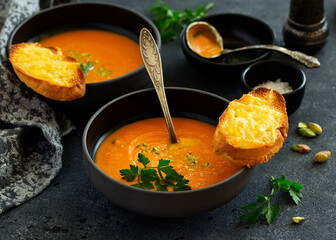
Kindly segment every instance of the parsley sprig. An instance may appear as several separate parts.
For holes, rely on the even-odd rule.
[[[138,161],[144,166],[142,168],[136,165],[130,165],[130,169],[125,169],[119,170],[123,180],[124,179],[128,182],[137,181],[132,186],[144,189],[148,189],[150,190],[156,188],[157,191],[168,191],[168,187],[172,187],[173,191],[178,191],[191,190],[191,188],[188,184],[189,180],[185,179],[184,176],[176,172],[170,164],[170,160],[160,159],[156,167],[151,167],[147,166],[150,160],[142,154],[140,152],[138,155]]]
[[[82,63],[81,62],[80,66],[85,76],[87,75],[88,71],[90,71],[92,69],[93,65],[91,62],[88,62],[86,65]]]
[[[270,180],[272,184],[272,188],[271,193],[267,196],[262,195],[258,195],[257,198],[256,203],[252,203],[242,206],[241,209],[249,211],[248,213],[239,217],[239,220],[246,222],[250,224],[254,224],[259,218],[259,213],[261,206],[262,208],[261,212],[266,218],[268,224],[272,224],[279,213],[281,209],[279,205],[273,204],[270,201],[274,195],[276,191],[284,192],[288,192],[291,197],[296,204],[298,204],[303,196],[299,191],[302,190],[302,186],[298,183],[287,180],[283,174],[280,178],[275,178],[272,176]]]
[[[154,14],[153,22],[157,27],[161,35],[162,42],[168,42],[176,39],[177,30],[183,28],[190,23],[202,17],[206,16],[205,12],[212,8],[214,4],[213,1],[204,7],[198,7],[195,12],[189,9],[185,9],[184,12],[176,11],[178,10],[173,10],[166,4],[161,0],[156,0],[155,4],[149,11]]]

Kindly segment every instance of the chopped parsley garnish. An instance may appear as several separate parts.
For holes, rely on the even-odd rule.
[[[147,157],[140,153],[138,155],[138,162],[144,166],[140,167],[136,165],[130,165],[130,169],[124,169],[120,170],[121,177],[128,182],[132,182],[135,181],[135,183],[130,186],[151,190],[156,188],[156,191],[167,191],[170,186],[174,191],[180,191],[191,190],[191,188],[188,184],[189,180],[185,179],[184,176],[176,172],[170,164],[170,160],[160,159],[158,165],[155,167],[151,167],[147,166],[150,161]]]
[[[285,192],[289,192],[289,194],[292,198],[296,205],[298,204],[303,196],[299,191],[302,190],[302,186],[300,184],[287,180],[283,175],[279,178],[271,177],[272,188],[271,193],[267,196],[262,195],[258,195],[257,198],[256,203],[252,203],[242,206],[241,209],[249,211],[248,213],[239,217],[239,220],[243,221],[250,224],[254,224],[259,218],[259,210],[262,206],[262,214],[265,215],[268,224],[272,224],[279,213],[281,209],[279,205],[273,204],[270,201],[274,195],[276,191]]]
[[[91,62],[88,62],[86,65],[82,63],[81,62],[80,66],[85,76],[87,75],[88,71],[92,69],[93,65]]]
[[[156,25],[160,33],[163,42],[168,42],[176,39],[177,30],[183,28],[190,23],[202,17],[206,16],[205,12],[212,8],[214,4],[213,1],[204,7],[198,7],[195,12],[189,9],[185,9],[184,12],[176,11],[178,10],[173,10],[166,4],[161,0],[156,0],[155,4],[150,10],[151,13],[154,13],[153,23]]]
[[[186,158],[189,164],[195,169],[197,166],[198,161],[198,157],[194,156],[190,153],[188,154],[187,154]]]

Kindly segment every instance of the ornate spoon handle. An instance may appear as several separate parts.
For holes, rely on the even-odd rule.
[[[177,140],[168,105],[165,93],[163,79],[162,67],[160,54],[157,46],[150,32],[145,28],[143,28],[140,33],[140,40],[139,38],[140,46],[140,50],[144,65],[148,73],[153,84],[159,99],[164,115],[170,138],[171,143],[177,143]]]
[[[297,51],[292,51],[287,49],[283,47],[271,45],[256,45],[252,46],[248,46],[230,50],[228,49],[224,49],[222,53],[222,55],[238,51],[250,49],[265,49],[272,50],[280,52],[289,56],[308,67],[311,68],[319,67],[320,63],[317,58],[313,57]]]

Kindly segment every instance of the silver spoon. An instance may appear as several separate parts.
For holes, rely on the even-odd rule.
[[[197,54],[202,57],[211,59],[231,53],[245,50],[250,49],[264,49],[276,51],[280,52],[289,56],[301,63],[310,68],[319,67],[320,63],[317,58],[313,57],[297,51],[292,51],[287,49],[283,47],[272,45],[255,45],[247,46],[235,49],[224,49],[223,39],[215,27],[210,24],[206,22],[200,21],[191,23],[186,30],[186,40],[188,45],[191,50]],[[195,39],[198,35],[202,34],[215,44],[219,50],[209,55],[205,55],[200,51],[201,49],[193,45]]]
[[[153,84],[159,99],[164,115],[170,138],[170,143],[177,143],[177,140],[168,105],[165,93],[163,79],[162,67],[160,54],[157,46],[153,37],[147,28],[143,28],[140,33],[140,39],[139,37],[140,46],[140,50],[144,65],[148,73]]]

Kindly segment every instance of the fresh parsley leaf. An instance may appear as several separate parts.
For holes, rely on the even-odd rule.
[[[271,180],[272,184],[274,190],[279,190],[283,192],[284,192],[288,191],[294,202],[297,204],[303,196],[302,195],[300,192],[301,189],[302,191],[302,186],[299,184],[298,183],[287,180],[283,174],[280,178],[274,179],[272,176]]]
[[[296,205],[300,202],[302,197],[303,197],[301,193],[297,190],[291,187],[289,190],[289,193]]]
[[[132,186],[144,189],[148,189],[149,190],[154,189],[154,186],[151,182],[147,181],[142,181],[144,182],[140,182],[133,185],[130,186]]]
[[[248,213],[240,216],[238,220],[243,221],[249,224],[254,224],[259,218],[259,210],[262,206],[261,214],[265,215],[268,224],[272,224],[279,213],[281,209],[279,205],[272,204],[270,200],[274,195],[275,191],[285,192],[288,191],[294,202],[298,204],[303,196],[299,191],[303,189],[301,185],[295,182],[290,181],[286,179],[284,175],[276,179],[272,176],[270,180],[272,184],[272,188],[271,193],[267,196],[259,194],[257,197],[256,203],[252,203],[242,206],[241,209],[244,210],[249,211]]]
[[[180,191],[191,190],[191,187],[188,185],[189,181],[189,180],[181,178],[180,178],[175,185],[176,186],[173,186],[174,191]],[[180,176],[182,176],[181,174]]]
[[[268,197],[267,197],[263,195],[258,195],[257,198],[257,202],[261,204],[262,204],[267,201]]]
[[[243,210],[250,210],[255,208],[258,206],[254,203],[250,203],[250,204],[245,205],[240,208]]]
[[[266,206],[265,204],[262,210],[262,214],[264,214],[267,220],[268,224],[272,224],[274,221],[276,217],[279,213],[281,208],[279,207],[281,206],[273,204],[269,202],[268,202]]]
[[[183,176],[175,172],[175,174],[173,173],[170,174],[165,176],[164,181],[165,181],[167,185],[174,186],[175,186],[175,182],[176,183],[181,179],[183,179]]]
[[[155,4],[151,7],[149,11],[154,14],[153,18],[153,22],[157,27],[160,33],[163,42],[168,42],[176,39],[177,31],[182,28],[183,28],[190,23],[202,17],[206,16],[205,12],[209,11],[214,5],[213,1],[204,7],[198,7],[194,13],[191,9],[186,9],[182,12],[176,10],[172,10],[168,5],[161,0],[156,0]]]
[[[130,169],[125,169],[119,170],[122,178],[129,182],[137,181],[132,186],[145,189],[152,189],[156,188],[156,191],[168,191],[168,187],[172,187],[174,191],[181,191],[190,190],[191,188],[188,184],[189,180],[185,179],[184,176],[176,172],[170,164],[170,160],[160,159],[156,167],[151,167],[147,166],[150,162],[150,160],[142,154],[138,153],[138,160],[143,166],[143,168],[134,165],[130,165]]]
[[[157,191],[168,191],[167,185],[166,184],[161,182],[162,181],[158,178],[155,182],[155,186],[157,187]]]
[[[138,175],[138,167],[134,165],[130,165],[130,169],[124,169],[120,170],[120,171],[122,178],[123,180],[124,178],[127,182],[131,182],[135,180],[135,179]]]
[[[140,175],[141,180],[144,181],[148,181],[150,182],[156,180],[158,177],[157,173],[155,169],[142,169]]]
[[[85,76],[87,75],[88,71],[90,71],[92,69],[93,65],[91,62],[88,62],[86,65],[82,63],[81,62],[80,66]]]
[[[139,154],[138,157],[138,161],[144,165],[145,168],[150,161],[149,160],[149,159],[142,154]]]
[[[167,166],[169,166],[170,162],[170,160],[166,160],[160,159],[159,162],[158,166],[159,168]]]
[[[259,212],[257,207],[253,208],[252,207],[251,211],[246,214],[239,217],[239,220],[242,221],[243,221],[249,224],[254,224],[259,218]]]

